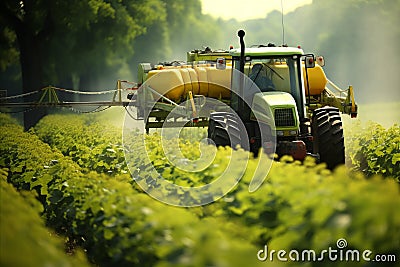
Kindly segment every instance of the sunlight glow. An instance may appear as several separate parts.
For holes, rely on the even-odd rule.
[[[202,4],[202,10],[203,14],[207,14],[212,16],[216,18],[221,18],[226,20],[233,19],[240,21],[248,20],[252,19],[265,18],[267,14],[274,10],[281,11],[281,0],[249,0],[245,1],[241,0],[201,0]],[[293,11],[297,8],[312,3],[312,0],[283,0],[283,8],[285,14]]]

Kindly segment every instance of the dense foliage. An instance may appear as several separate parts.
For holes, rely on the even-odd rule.
[[[265,182],[255,193],[249,193],[248,186],[257,161],[253,158],[249,161],[245,175],[236,188],[225,197],[214,203],[202,207],[186,209],[169,206],[156,201],[137,188],[130,177],[124,174],[110,175],[92,165],[79,166],[79,158],[64,152],[68,146],[94,144],[87,141],[99,138],[98,145],[113,143],[115,135],[99,134],[101,128],[111,130],[110,126],[83,116],[78,118],[72,115],[55,115],[44,118],[34,131],[24,132],[22,128],[3,116],[0,125],[0,167],[9,169],[2,175],[18,189],[29,189],[37,193],[41,206],[31,210],[36,214],[41,210],[48,226],[66,237],[68,248],[73,251],[79,247],[85,248],[89,259],[100,266],[254,266],[266,264],[257,260],[257,253],[267,243],[270,249],[314,249],[319,252],[330,247],[336,248],[336,239],[345,238],[351,249],[370,250],[375,253],[399,255],[400,215],[397,211],[400,201],[398,184],[392,179],[382,179],[379,175],[367,180],[362,173],[353,173],[343,167],[331,172],[309,159],[303,164],[291,163],[290,157],[274,164]],[[151,135],[148,139],[153,164],[159,164],[159,171],[164,161],[164,172],[167,165],[163,154],[156,146],[160,141],[159,135]],[[185,183],[191,186],[202,184],[201,175],[188,175],[173,169],[168,169],[172,181]],[[186,156],[191,154],[194,159],[199,155],[192,143],[180,142]],[[231,149],[219,149],[215,160],[229,159]],[[146,179],[147,173],[145,169],[134,174],[140,178]],[[311,262],[312,266],[330,266],[330,262]],[[2,225],[10,225],[10,216],[1,217]],[[87,130],[89,120],[95,129],[81,134],[78,130]],[[131,153],[130,157],[136,157],[138,166],[143,155]],[[35,132],[51,143],[51,147],[38,138]],[[131,133],[135,140],[140,140],[140,133]],[[347,266],[348,262],[336,262],[335,266]],[[218,165],[212,165],[210,170],[218,171]],[[365,262],[352,262],[362,266]],[[48,127],[54,131],[44,131]],[[106,159],[98,157],[99,162]],[[104,138],[110,138],[106,143]]]
[[[61,2],[43,0],[31,2],[25,1],[5,0],[0,3],[0,27],[1,47],[0,71],[2,75],[0,81],[8,85],[8,89],[21,89],[22,84],[25,91],[32,91],[49,84],[55,84],[62,87],[78,87],[84,90],[101,90],[113,86],[116,79],[123,78],[132,80],[137,76],[134,72],[137,62],[170,60],[172,48],[178,45],[184,50],[178,54],[185,57],[185,51],[203,45],[203,41],[193,39],[201,35],[206,40],[213,40],[219,30],[213,27],[213,20],[209,17],[201,14],[201,4],[199,0],[191,1],[177,0],[172,2],[163,0],[115,1],[94,0]],[[24,75],[15,75],[21,72]]]
[[[366,175],[379,174],[386,176],[392,177],[399,181],[400,177],[400,126],[396,124],[387,129],[376,123],[371,123],[363,128],[359,122],[346,131],[346,135],[350,136],[347,143],[348,153],[355,168],[365,173]]]
[[[125,162],[124,153],[121,142],[121,130],[118,130],[114,127],[105,127],[96,122],[93,116],[87,116],[71,115],[67,116],[59,115],[52,115],[46,117],[37,124],[34,131],[41,140],[60,151],[64,155],[69,157],[81,167],[83,168],[84,172],[95,171],[99,173],[107,173],[110,175],[114,175],[128,172]]]
[[[6,181],[8,174],[8,170],[4,168],[0,170],[0,233],[1,238],[0,253],[0,266],[59,266],[72,267],[89,266],[82,251],[75,251],[74,256],[65,254],[63,240],[46,227],[43,221],[39,216],[39,212],[43,211],[43,206],[34,198],[36,191],[27,191],[17,192],[15,188]]]

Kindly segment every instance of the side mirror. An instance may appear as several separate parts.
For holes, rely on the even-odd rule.
[[[307,55],[305,58],[305,64],[306,68],[313,68],[315,67],[315,63],[314,56],[312,55]]]
[[[322,56],[317,56],[316,60],[318,65],[322,67],[326,65],[325,64],[324,57]]]
[[[224,58],[217,58],[216,63],[216,69],[223,70],[227,69],[226,68],[226,59]]]

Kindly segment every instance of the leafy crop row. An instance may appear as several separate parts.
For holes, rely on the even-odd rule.
[[[127,169],[124,160],[124,155],[121,143],[121,133],[123,132],[115,127],[104,127],[95,121],[91,115],[49,115],[41,120],[35,127],[35,132],[41,140],[47,143],[52,147],[56,148],[66,156],[70,157],[74,161],[86,172],[93,170],[99,173],[106,173],[112,175],[127,173]]]
[[[127,174],[128,170],[124,156],[124,148],[121,141],[122,130],[106,121],[102,121],[91,115],[50,115],[41,120],[35,128],[36,133],[42,141],[59,150],[65,155],[70,157],[87,172],[93,170],[99,173],[105,173],[113,175],[120,174]],[[392,177],[398,180],[400,176],[400,125],[394,125],[387,129],[376,123],[371,123],[363,127],[359,121],[345,127],[346,147],[347,157],[355,169],[364,172],[367,176],[375,174]],[[183,130],[180,134],[179,146],[183,155],[190,159],[199,158],[198,144],[191,142],[191,139],[198,139],[205,137],[203,129],[197,129],[190,131]],[[146,142],[148,151],[151,157],[158,153],[165,153],[160,145],[160,137],[155,137],[157,140],[150,140],[154,137],[150,136]],[[153,162],[155,167],[173,174],[179,170],[172,170],[164,167],[164,161]],[[186,182],[177,180],[173,176],[167,175],[172,182],[177,182],[184,186]],[[198,173],[204,183],[209,182],[204,177],[209,175],[202,173]],[[138,136],[132,136],[132,143],[139,144],[142,140],[133,140]],[[196,184],[200,178],[194,178]],[[172,140],[165,142],[171,144]],[[186,176],[186,180],[191,179]],[[191,181],[187,182],[193,185]]]
[[[346,144],[347,151],[352,163],[356,169],[362,171],[367,175],[378,174],[395,178],[398,182],[400,178],[400,126],[396,124],[387,129],[376,123],[370,123],[362,128],[361,123],[357,123],[346,129],[346,133],[348,140]]]
[[[7,169],[0,169],[0,203],[1,207],[0,212],[0,234],[1,238],[0,249],[0,266],[69,266],[73,267],[78,266],[89,266],[84,255],[81,251],[76,252],[73,256],[66,255],[64,251],[63,240],[50,232],[46,228],[43,221],[39,216],[39,212],[43,209],[41,205],[29,192],[18,193],[13,186],[7,183],[6,179],[8,173]]]

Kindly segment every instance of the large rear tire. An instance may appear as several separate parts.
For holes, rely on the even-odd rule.
[[[313,116],[313,125],[314,147],[314,153],[319,153],[321,161],[326,163],[329,169],[333,169],[338,166],[345,163],[345,151],[343,129],[342,123],[339,111],[337,108],[331,107],[324,107],[315,110]]]
[[[243,142],[247,141],[242,137],[246,132],[246,130],[240,122],[240,118],[233,113],[223,112],[215,112],[210,114],[209,124],[208,129],[208,138],[214,142],[216,146],[230,146],[235,149],[238,145],[244,148],[249,147]]]

